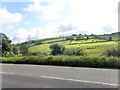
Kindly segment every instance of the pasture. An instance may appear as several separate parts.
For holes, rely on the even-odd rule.
[[[29,47],[29,51],[32,52],[44,52],[50,54],[51,51],[49,47],[50,47],[50,45],[58,43],[56,44],[60,44],[63,45],[67,48],[81,48],[85,53],[85,55],[90,56],[99,56],[103,55],[106,51],[107,50],[118,47],[118,41],[108,41],[104,39],[96,39],[92,37],[90,39],[86,40],[73,40],[70,44],[70,40],[63,40],[63,38],[59,38],[55,39],[55,38],[51,40],[45,40],[43,43],[43,44],[33,46]]]

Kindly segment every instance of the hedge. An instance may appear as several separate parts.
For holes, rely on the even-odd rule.
[[[104,56],[100,57],[93,57],[77,56],[59,56],[61,55],[57,56],[34,56],[14,57],[4,58],[4,57],[1,59],[0,60],[2,60],[2,63],[6,63],[21,64],[30,64],[45,65],[52,65],[63,66],[78,67],[84,67],[99,68],[109,68],[116,69],[120,69],[120,60],[116,57],[108,57]]]

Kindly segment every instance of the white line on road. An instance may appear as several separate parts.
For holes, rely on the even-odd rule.
[[[113,86],[117,86],[118,88],[118,84],[114,84],[101,82],[88,81],[81,80],[71,79],[63,78],[53,77],[45,76],[41,76],[41,78],[53,79],[58,80],[64,80],[77,82],[89,83],[96,84],[106,85]]]
[[[5,72],[0,72],[0,74],[13,74],[15,73]]]

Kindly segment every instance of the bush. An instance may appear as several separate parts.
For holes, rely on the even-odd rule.
[[[26,44],[22,44],[20,47],[20,52],[24,57],[24,55],[28,55],[28,46]]]
[[[77,56],[84,55],[84,53],[82,49],[78,48],[69,48],[65,50],[64,55],[69,55],[69,56],[73,55]]]
[[[52,49],[51,54],[54,55],[62,55],[64,53],[65,49],[65,47],[61,45],[57,44],[54,44],[50,46],[51,51]]]
[[[47,56],[49,54],[45,52],[29,52],[28,55],[31,56]]]
[[[113,48],[115,49],[108,49],[105,53],[105,55],[110,56],[115,56],[120,57],[120,52],[118,48]]]

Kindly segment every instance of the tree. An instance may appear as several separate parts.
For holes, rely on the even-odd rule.
[[[79,37],[77,35],[76,40],[79,40]]]
[[[72,38],[71,37],[70,44],[71,44],[74,39]]]
[[[88,34],[86,37],[86,40],[90,39],[89,38]]]
[[[74,39],[74,37],[71,37],[70,40],[70,45]]]
[[[54,44],[50,46],[52,56],[53,55],[62,55],[64,53],[65,49],[65,47],[61,45],[57,44]]]
[[[23,44],[20,46],[20,53],[23,55],[27,55],[28,53],[28,49],[27,45]]]
[[[14,46],[13,49],[13,54],[18,55],[18,48]]]
[[[2,50],[1,48],[2,52],[2,56],[4,56],[8,53],[11,53],[11,42],[13,42],[9,39],[10,38],[5,35],[6,34],[0,33],[0,38],[2,38]]]
[[[66,40],[73,40],[75,39],[71,36],[67,37],[66,36]]]
[[[74,37],[70,36],[65,38],[67,39],[65,40],[70,40],[70,45],[74,39]]]
[[[81,36],[80,35],[76,37],[76,40],[81,40]]]
[[[110,41],[112,41],[112,37],[110,35],[109,40]]]
[[[81,39],[82,40],[84,40],[84,36],[82,34]]]
[[[94,34],[91,34],[91,36],[94,36]]]
[[[77,36],[77,34],[72,34],[72,36]]]
[[[82,34],[79,34],[79,36],[82,36]]]

